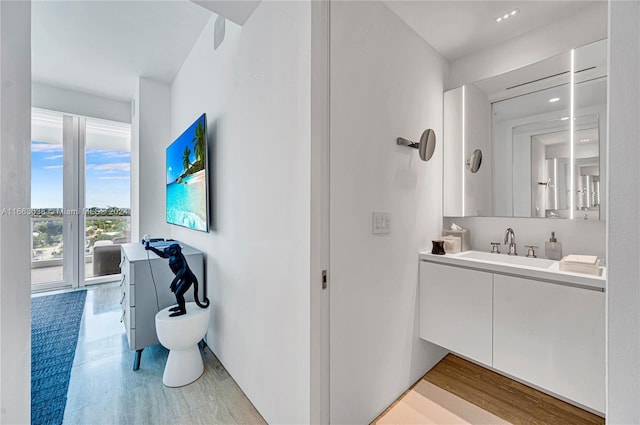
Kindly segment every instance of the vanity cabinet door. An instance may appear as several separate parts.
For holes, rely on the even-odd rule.
[[[473,270],[442,265],[420,261],[420,283],[419,294],[420,298],[419,323],[420,337],[461,355],[489,366],[492,365],[492,274]]]
[[[600,412],[605,411],[605,296],[603,292],[508,276],[494,275],[494,313],[493,364],[494,368]]]

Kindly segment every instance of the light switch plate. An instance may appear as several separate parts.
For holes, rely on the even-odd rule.
[[[373,234],[387,234],[391,233],[391,213],[381,212],[373,212],[372,219],[372,228]]]

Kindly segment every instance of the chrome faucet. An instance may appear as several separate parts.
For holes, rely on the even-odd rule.
[[[515,234],[512,228],[507,228],[505,232],[504,244],[506,245],[508,244],[508,251],[508,255],[518,255],[516,251],[516,245]],[[509,240],[509,236],[511,236],[511,241],[512,242],[508,243]]]

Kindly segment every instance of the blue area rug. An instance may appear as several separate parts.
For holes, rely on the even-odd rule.
[[[31,423],[39,425],[44,424],[62,424],[65,410],[69,382],[86,296],[86,290],[82,290],[54,295],[32,298],[32,334],[31,339],[32,349],[31,372]]]

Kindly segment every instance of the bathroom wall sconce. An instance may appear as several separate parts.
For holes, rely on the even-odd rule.
[[[432,157],[435,150],[436,141],[436,137],[435,132],[431,129],[426,129],[421,135],[419,143],[413,142],[407,139],[400,137],[397,138],[397,144],[399,145],[406,146],[417,149],[420,157],[424,161],[428,161]]]
[[[482,151],[479,149],[475,149],[477,150],[474,150],[471,156],[467,159],[466,164],[471,172],[472,173],[477,173],[480,168],[482,161]]]

